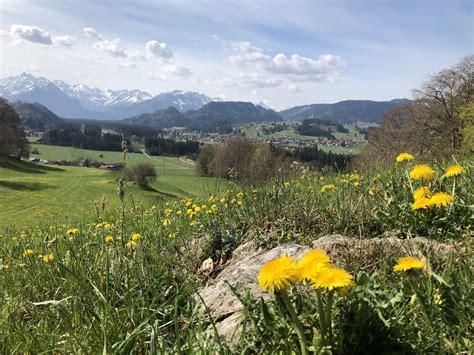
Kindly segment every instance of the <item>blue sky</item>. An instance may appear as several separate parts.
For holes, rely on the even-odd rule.
[[[54,79],[61,79],[74,84],[81,83],[106,89],[142,89],[153,94],[176,89],[199,91],[213,97],[266,103],[278,109],[300,104],[330,102],[348,99],[364,99],[383,100],[411,96],[411,89],[418,87],[429,75],[454,64],[465,55],[473,53],[473,1],[438,1],[383,1],[328,1],[119,1],[1,0],[0,5],[1,16],[0,57],[1,78],[24,71]]]

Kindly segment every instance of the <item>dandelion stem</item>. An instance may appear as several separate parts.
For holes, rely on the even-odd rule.
[[[327,306],[326,313],[326,324],[329,340],[329,344],[333,345],[332,344],[333,340],[332,327],[332,307],[334,296],[334,290],[331,290],[329,293],[326,308]]]
[[[298,318],[293,306],[290,301],[287,293],[285,289],[275,295],[280,296],[280,297],[284,304],[296,329],[299,340],[301,352],[302,355],[307,355],[308,353],[306,347],[306,342],[304,333],[304,329],[302,324]]]
[[[326,342],[326,319],[324,311],[323,303],[322,302],[321,292],[322,291],[318,290],[316,292],[316,296],[317,300],[319,313],[320,327],[322,342],[324,345]]]

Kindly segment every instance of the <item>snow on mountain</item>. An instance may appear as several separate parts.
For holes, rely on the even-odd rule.
[[[65,117],[112,119],[124,118],[165,108],[174,107],[181,112],[198,109],[207,103],[216,100],[200,93],[176,90],[159,94],[155,96],[140,90],[103,90],[96,87],[92,88],[83,84],[72,85],[62,80],[55,80],[51,81],[43,77],[36,77],[27,73],[23,73],[17,76],[11,76],[0,80],[0,95],[10,100],[37,101],[46,106],[60,116]]]

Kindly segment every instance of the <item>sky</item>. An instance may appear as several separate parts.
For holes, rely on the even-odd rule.
[[[0,0],[0,78],[25,72],[53,80],[63,80],[71,84],[82,84],[103,89],[139,89],[154,94],[174,90],[196,91],[226,100],[262,102],[277,110],[310,103],[330,103],[350,99],[388,100],[412,96],[411,90],[417,87],[432,74],[456,64],[461,58],[474,52],[473,2],[453,0],[377,0],[273,1],[219,0],[210,1],[38,0]]]

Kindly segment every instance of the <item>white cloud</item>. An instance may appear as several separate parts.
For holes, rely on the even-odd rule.
[[[121,40],[117,38],[111,41],[109,40],[104,40],[100,42],[95,43],[94,46],[95,47],[99,48],[100,50],[108,53],[115,57],[121,58],[125,58],[129,56],[121,44]]]
[[[63,46],[70,47],[76,43],[77,41],[75,38],[69,35],[66,35],[62,36],[57,36],[52,38],[52,41],[54,45],[59,46]]]
[[[283,81],[279,78],[269,78],[263,77],[255,73],[251,74],[242,74],[239,76],[242,81],[249,86],[257,88],[261,88],[276,87],[282,84]]]
[[[155,40],[150,40],[152,41],[147,42],[145,46],[147,52],[149,56],[154,57],[158,57],[166,61],[167,60],[171,59],[173,57],[173,53],[167,45],[167,44],[163,42],[161,43]]]
[[[329,81],[331,75],[341,68],[344,64],[339,57],[331,55],[321,55],[318,59],[314,59],[301,56],[297,54],[294,54],[289,57],[279,52],[265,68],[267,71],[279,74],[288,75],[292,78],[296,78],[301,77],[301,80],[324,81]]]
[[[100,36],[95,29],[91,27],[85,27],[84,29],[83,27],[83,32],[85,35],[85,36],[96,39],[100,41],[102,40],[101,34]]]
[[[125,68],[132,69],[136,69],[136,64],[132,62],[128,61],[125,61],[127,62],[121,63],[119,64],[119,68]]]
[[[243,65],[245,64],[252,63],[265,62],[271,59],[271,56],[265,55],[263,49],[253,46],[250,42],[246,41],[242,41],[238,42],[232,44],[232,49],[234,53],[230,58],[232,62]]]
[[[167,64],[160,68],[162,72],[168,75],[182,77],[188,77],[192,75],[192,72],[190,68],[184,65],[180,64]]]
[[[231,61],[239,65],[252,64],[256,65],[256,67],[271,73],[283,76],[292,81],[309,81],[320,82],[318,81],[330,82],[339,81],[342,77],[338,71],[344,66],[344,62],[339,57],[329,54],[322,55],[318,58],[309,58],[297,54],[293,54],[289,57],[284,54],[279,53],[273,57],[266,54],[264,50],[251,44],[250,42],[245,41],[234,43],[232,47],[233,54],[230,58]],[[259,80],[251,80],[251,77],[248,84],[252,84],[256,87],[273,87],[282,84],[276,79],[269,79],[263,80],[260,84]]]
[[[12,25],[10,28],[10,34],[20,39],[36,43],[50,45],[53,43],[50,35],[48,32],[37,26],[23,25]]]
[[[296,84],[291,84],[289,85],[288,86],[288,91],[295,93],[297,93],[302,92],[302,91],[298,85]]]

